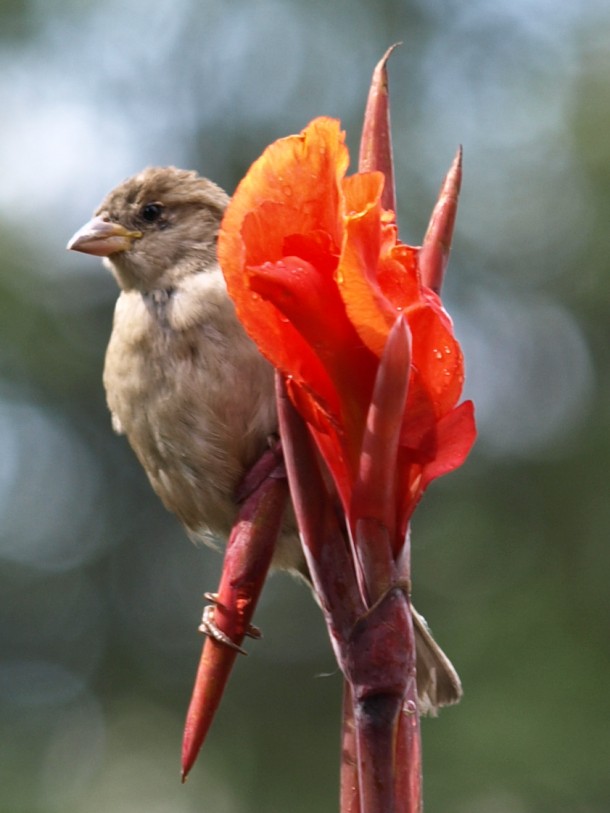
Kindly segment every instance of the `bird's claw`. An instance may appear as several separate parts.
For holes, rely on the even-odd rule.
[[[209,605],[204,608],[201,623],[198,628],[198,630],[218,642],[242,654],[246,655],[247,653],[244,649],[231,640],[223,631],[219,629],[214,620],[214,605]]]
[[[218,642],[242,654],[247,655],[247,653],[244,649],[229,638],[227,634],[220,630],[215,621],[214,616],[215,607],[219,604],[217,593],[205,592],[204,597],[211,603],[204,608],[201,623],[198,630]],[[255,625],[248,625],[244,635],[256,639],[263,637],[261,632]]]

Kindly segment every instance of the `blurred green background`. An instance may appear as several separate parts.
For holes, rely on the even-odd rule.
[[[194,548],[155,498],[123,439],[113,436],[100,380],[116,289],[97,259],[65,253],[64,244],[114,184],[149,163],[194,167],[231,190],[267,144],[323,113],[342,119],[354,155],[371,69],[390,43],[404,40],[389,65],[401,232],[406,242],[419,243],[439,185],[459,142],[465,146],[465,177],[446,298],[467,357],[467,393],[477,404],[480,438],[467,466],[430,489],[413,522],[415,599],[462,674],[466,695],[461,705],[423,723],[425,798],[432,813],[600,813],[610,810],[609,594],[610,493],[607,474],[610,448],[610,7],[602,0],[389,0],[342,2],[274,0],[105,0],[5,0],[0,3],[0,541],[1,615],[0,810],[7,813],[260,813],[336,811],[340,685],[319,614],[306,590],[283,575],[271,578],[256,618],[266,634],[239,663],[210,737],[186,787],[178,783],[181,729],[201,644],[196,629],[205,591],[216,586],[219,554]]]

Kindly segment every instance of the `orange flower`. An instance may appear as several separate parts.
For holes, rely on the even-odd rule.
[[[390,529],[398,550],[414,508],[430,481],[462,464],[476,436],[471,402],[456,407],[463,385],[463,358],[448,316],[436,294],[421,283],[419,263],[420,249],[399,243],[393,212],[382,209],[383,173],[367,172],[345,177],[350,159],[338,121],[319,117],[299,135],[282,139],[269,146],[241,182],[226,212],[219,239],[219,259],[240,320],[261,351],[286,378],[289,396],[307,423],[333,477],[351,525],[359,509],[352,499],[361,466],[366,423],[380,362],[389,334],[401,314],[410,332],[411,353],[406,404],[402,417],[395,477],[397,504]]]

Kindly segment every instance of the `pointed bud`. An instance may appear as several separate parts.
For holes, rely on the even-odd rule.
[[[211,638],[207,638],[204,645],[185,724],[182,749],[182,782],[185,782],[203,744],[223,695],[225,687],[238,652]]]
[[[423,241],[419,258],[419,264],[422,283],[440,295],[445,270],[448,263],[452,238],[456,215],[462,174],[462,150],[460,146],[441,187],[437,201],[432,213],[427,231]]]
[[[268,450],[247,476],[239,492],[243,501],[235,524],[227,544],[222,573],[214,609],[214,626],[231,644],[209,636],[205,642],[185,723],[182,754],[182,780],[185,780],[205,739],[221,699],[236,657],[245,635],[252,635],[250,623],[269,568],[288,498],[288,488],[283,466],[275,451]],[[202,623],[201,631],[207,632]]]
[[[396,212],[396,200],[392,150],[387,66],[387,62],[392,52],[400,43],[391,46],[374,69],[365,111],[359,158],[359,172],[380,171],[385,174],[385,183],[381,201],[383,207]]]
[[[394,577],[394,556],[403,540],[396,540],[396,522],[398,451],[408,389],[411,358],[411,334],[405,317],[401,313],[396,320],[388,336],[377,372],[362,443],[358,476],[353,489],[349,520],[369,599],[372,603],[388,588]]]
[[[395,476],[397,464],[397,454],[408,389],[411,357],[411,333],[405,317],[401,313],[396,320],[388,336],[377,372],[362,443],[358,476],[353,489],[353,502],[350,512],[352,520],[361,517],[374,517],[392,531],[395,518],[392,512],[395,501]]]

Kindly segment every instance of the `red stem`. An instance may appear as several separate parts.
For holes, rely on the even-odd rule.
[[[340,813],[360,813],[360,788],[358,772],[358,761],[352,692],[349,682],[345,679],[342,715],[341,769],[340,784]]]
[[[351,552],[344,527],[340,524],[335,504],[337,500],[330,494],[320,468],[320,459],[314,448],[314,444],[305,423],[288,398],[282,376],[277,372],[276,383],[278,414],[286,469],[290,486],[290,492],[303,543],[303,547],[315,593],[322,608],[338,662],[342,666],[344,659],[344,646],[357,620],[366,610],[359,590]]]
[[[396,744],[396,770],[395,775],[396,779],[395,792],[397,809],[398,813],[421,813],[422,807],[422,771],[420,725],[419,716],[416,709],[415,691],[414,686],[407,691],[407,698],[398,720],[398,730]]]

